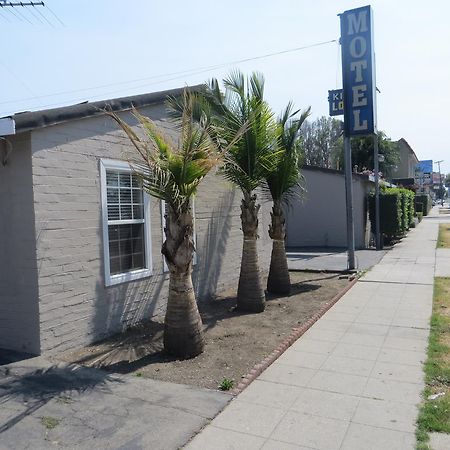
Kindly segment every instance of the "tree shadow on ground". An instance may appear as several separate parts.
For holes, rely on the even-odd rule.
[[[32,414],[54,398],[67,398],[76,393],[80,394],[98,389],[104,392],[110,392],[109,383],[121,383],[123,381],[99,370],[90,369],[76,365],[71,365],[62,367],[54,366],[49,368],[35,370],[31,372],[27,372],[20,368],[9,369],[5,367],[0,370],[0,405],[6,406],[8,402],[24,405],[25,409],[4,423],[0,425],[0,434],[12,427],[28,416]]]

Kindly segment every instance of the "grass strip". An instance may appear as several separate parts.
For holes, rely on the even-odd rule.
[[[439,248],[450,248],[450,224],[440,224],[439,227],[439,232],[437,246]]]
[[[418,450],[430,450],[428,432],[437,432],[450,433],[450,277],[435,278],[433,298],[433,313],[431,319],[431,326],[427,360],[424,367],[426,387],[423,393],[423,401],[420,408],[416,433]]]

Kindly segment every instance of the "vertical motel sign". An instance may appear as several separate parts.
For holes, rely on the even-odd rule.
[[[345,136],[355,136],[376,134],[376,107],[375,66],[373,46],[373,18],[371,6],[367,6],[346,11],[340,15],[343,83],[344,125]]]

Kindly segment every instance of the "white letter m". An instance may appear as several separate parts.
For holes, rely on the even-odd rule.
[[[348,36],[356,33],[364,32],[368,31],[367,22],[367,10],[365,10],[358,13],[358,14],[354,13],[348,15]]]

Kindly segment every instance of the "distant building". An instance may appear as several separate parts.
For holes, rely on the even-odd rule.
[[[414,151],[405,139],[401,138],[397,143],[399,151],[399,162],[396,168],[392,171],[392,176],[393,182],[396,179],[403,179],[414,178],[415,174],[415,167],[419,161]]]

